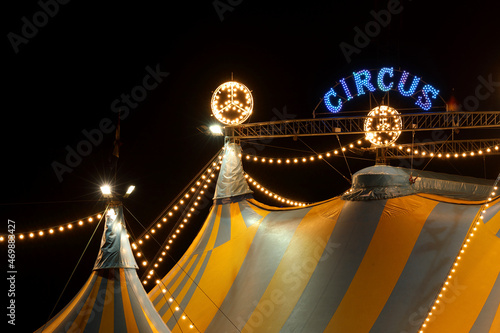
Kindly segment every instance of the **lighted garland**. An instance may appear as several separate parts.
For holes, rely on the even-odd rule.
[[[362,140],[358,140],[345,145],[338,149],[331,150],[313,155],[303,156],[289,157],[275,158],[277,157],[260,156],[249,154],[241,153],[240,156],[245,161],[264,163],[270,165],[293,165],[302,164],[310,162],[320,161],[325,158],[329,158],[333,156],[340,156],[347,151],[355,148],[360,149],[363,142]],[[475,151],[471,151],[459,153],[453,152],[431,152],[425,149],[413,148],[413,155],[418,155],[418,157],[425,157],[430,158],[434,157],[439,158],[460,158],[480,156],[492,153],[493,152],[498,153],[500,150],[500,145],[496,145]],[[393,143],[389,146],[411,154],[412,152],[412,148],[407,145],[397,145]]]
[[[266,163],[272,165],[290,165],[316,161],[331,157],[337,155],[341,154],[347,150],[346,146],[341,148],[333,150],[318,154],[305,156],[284,158],[265,157],[242,153],[241,152],[240,156],[243,160],[257,162]],[[349,144],[349,148],[353,148],[355,144]]]
[[[160,283],[161,285],[161,293],[164,294],[169,294],[169,296],[164,296],[165,298],[168,297],[167,302],[169,304],[169,308],[175,319],[176,319],[177,323],[179,323],[179,321],[175,314],[175,313],[179,312],[181,313],[180,318],[182,321],[186,321],[188,325],[189,329],[195,329],[196,332],[200,332],[194,324],[194,323],[189,317],[184,310],[181,309],[181,306],[179,302],[176,302],[173,296],[162,281],[158,279],[159,280],[155,280],[157,285],[160,290]]]
[[[177,204],[170,209],[161,220],[164,224],[168,221],[167,217],[172,217],[178,212],[185,212],[179,218],[176,224],[172,229],[167,237],[166,246],[164,242],[161,248],[161,252],[159,252],[147,267],[148,273],[146,277],[142,282],[145,286],[152,277],[157,275],[155,269],[159,267],[175,239],[188,222],[194,212],[198,207],[200,201],[208,188],[215,183],[213,180],[220,169],[220,164],[222,161],[222,156],[219,156],[217,161],[212,163],[205,171],[181,197]],[[160,286],[163,294],[170,293],[168,300],[169,306],[173,314],[179,312],[181,313],[180,319],[186,322],[187,327],[194,330],[195,332],[199,332],[194,323],[182,309],[179,303],[175,301],[173,297],[160,279],[156,279],[156,285]],[[145,240],[151,239],[155,231],[154,226],[148,229],[145,233],[132,244],[132,248],[136,251],[135,254],[139,259],[143,256],[140,250],[140,244],[143,244]],[[141,262],[141,266],[147,266],[149,261],[145,260]],[[161,226],[158,220],[156,227]],[[181,209],[185,204],[185,208],[182,211]]]
[[[179,318],[183,321],[186,321],[188,325],[189,329],[195,329],[196,332],[200,332],[194,324],[194,323],[185,312],[186,311],[182,310],[180,304],[174,300],[173,296],[168,290],[166,286],[159,280],[157,280],[157,285],[161,285],[162,286],[161,291],[162,294],[169,294],[169,296],[164,296],[165,298],[168,297],[167,302],[169,304],[169,308],[175,319],[176,319],[177,323],[179,323],[179,321],[175,314],[175,313],[180,312],[181,314]]]
[[[197,209],[206,189],[215,182],[212,181],[215,177],[220,168],[219,164],[221,163],[222,156],[218,156],[220,157],[217,162],[213,162],[205,171],[180,198],[181,198],[165,215],[162,219],[156,222],[131,244],[132,248],[135,252],[135,256],[139,259],[140,265],[147,268],[148,273],[143,283],[145,286],[155,273],[154,269],[158,268],[177,237],[188,223],[193,214]],[[152,238],[159,228],[172,217],[181,211],[182,213],[175,225],[171,230],[160,250],[150,264],[146,259],[142,260],[144,255],[139,247],[146,241]]]
[[[199,331],[195,326],[193,322],[181,308],[179,303],[175,301],[173,297],[169,297],[168,300],[169,307],[172,313],[180,312],[181,314],[180,319],[184,321],[184,320],[188,320],[189,324],[190,323],[188,327],[191,329],[195,329],[198,333]],[[167,293],[167,289],[163,287],[162,292],[163,294]],[[178,319],[177,322],[179,322]]]
[[[171,217],[184,210],[182,208],[190,201],[193,193],[199,188],[207,189],[213,178],[215,178],[217,171],[221,168],[217,165],[220,163],[214,162],[211,167],[210,167],[202,174],[200,178],[196,180],[193,184],[180,198],[171,208],[166,212],[164,216],[154,223],[139,236],[135,239],[138,244],[142,244],[144,240],[149,240],[156,233],[157,229],[161,228],[163,224],[167,223]],[[185,209],[193,209],[189,207]]]
[[[245,177],[246,178],[248,183],[256,189],[273,199],[278,201],[281,203],[286,204],[291,206],[302,207],[307,205],[307,203],[296,201],[286,198],[271,191],[266,188],[259,183],[254,179],[255,178],[250,177],[246,172]]]
[[[487,199],[480,208],[480,212],[476,216],[460,249],[459,253],[456,257],[449,271],[447,278],[428,313],[420,328],[419,333],[425,333],[425,329],[430,325],[435,312],[444,296],[447,292],[448,286],[450,285],[454,278],[460,262],[465,254],[468,247],[469,247],[477,228],[481,226],[481,222],[484,218],[484,215],[489,207],[490,203],[497,194],[498,186],[497,186],[500,179],[500,173],[496,179],[491,191]]]
[[[99,213],[97,214],[93,214],[83,219],[79,219],[52,227],[34,230],[33,231],[21,232],[13,234],[0,234],[0,243],[12,236],[19,240],[28,239],[36,239],[42,237],[46,235],[54,235],[59,234],[67,230],[72,230],[76,225],[81,227],[92,223],[95,219],[99,219],[103,216]]]
[[[496,152],[500,151],[500,147],[497,145],[489,147],[485,149],[480,149],[476,151],[464,152],[460,153],[452,152],[431,152],[421,149],[414,149],[413,151],[413,155],[418,155],[421,157],[426,157],[449,158],[453,158],[481,156],[495,151]],[[410,147],[406,147],[406,151],[406,152],[411,154],[412,150]],[[398,149],[402,151],[405,147],[399,144]]]

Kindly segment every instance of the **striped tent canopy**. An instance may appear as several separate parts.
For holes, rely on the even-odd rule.
[[[141,332],[155,333],[160,332],[170,332],[161,319],[150,301],[136,273],[137,266],[131,250],[124,223],[122,205],[118,205],[109,210],[106,219],[106,223],[99,253],[92,273],[83,287],[68,305],[36,332],[100,332],[104,333]]]
[[[241,185],[243,173],[238,156],[238,145],[227,146],[217,187],[224,186],[216,194],[213,207],[199,233],[178,263],[148,295],[162,319],[173,332],[331,332],[348,333],[377,332],[384,333],[437,332],[500,332],[500,200],[497,196],[489,204],[483,218],[478,218],[484,201],[474,201],[416,191],[390,192],[391,184],[383,177],[386,190],[380,191],[373,197],[369,197],[370,188],[361,189],[373,170],[359,172],[366,180],[357,182],[358,188],[342,196],[301,208],[279,208],[267,206],[247,197],[251,190]],[[231,195],[231,184],[223,174],[231,171],[237,193]],[[356,191],[363,194],[361,199],[351,195]]]

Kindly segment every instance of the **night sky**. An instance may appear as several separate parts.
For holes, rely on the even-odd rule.
[[[255,103],[250,122],[309,118],[325,93],[340,79],[362,69],[390,67],[407,71],[439,89],[442,98],[448,101],[453,91],[458,104],[476,94],[482,78],[492,81],[491,94],[473,107],[479,111],[500,110],[500,48],[497,4],[492,1],[447,2],[436,6],[434,1],[353,1],[307,2],[277,1],[269,2],[237,1],[106,3],[31,1],[3,4],[4,52],[4,118],[2,122],[3,178],[0,205],[2,218],[0,233],[6,234],[8,219],[15,221],[18,233],[59,225],[103,210],[105,202],[100,200],[99,185],[111,180],[111,157],[118,109],[122,108],[120,158],[118,162],[117,187],[122,192],[132,183],[137,190],[123,203],[143,225],[149,225],[221,147],[224,139],[209,136],[198,129],[214,122],[210,109],[211,93],[222,83],[233,78],[251,88]],[[16,332],[32,332],[46,322],[94,230],[96,223],[63,234],[16,242]],[[349,183],[328,165],[316,163],[293,167],[266,167],[260,164],[244,162],[244,169],[275,191],[296,200],[312,202],[337,196],[349,187]],[[339,147],[336,137],[263,140],[243,144],[243,150],[265,156],[303,156],[309,147],[319,151]],[[500,156],[457,161],[430,161],[425,170],[494,179],[499,172]],[[101,224],[54,311],[53,316],[73,298],[89,276],[97,253],[102,232]],[[348,167],[343,158],[331,159],[332,165],[345,176],[375,163],[373,155],[351,156]],[[191,223],[171,255],[178,259],[199,229],[209,209],[207,205]],[[499,137],[492,131],[470,132],[462,131],[455,138]],[[133,235],[142,233],[142,226],[127,212],[126,217]],[[358,97],[350,107],[354,110],[368,110],[368,97]],[[90,141],[85,155],[71,159],[67,154]],[[5,241],[2,246],[1,266],[6,277],[7,257]],[[353,51],[346,57],[339,45],[351,45]],[[374,28],[362,43],[357,33]],[[2,308],[7,306],[7,285],[4,281],[3,299]],[[66,165],[66,172],[56,174],[54,165]],[[160,271],[165,274],[174,263],[171,259]],[[328,112],[322,102],[315,112]],[[427,162],[418,161],[414,166],[422,168]],[[409,164],[395,161],[391,165],[404,166]],[[281,146],[296,150],[281,150],[274,147]],[[269,205],[274,202],[256,197]],[[157,251],[151,245],[150,257]]]

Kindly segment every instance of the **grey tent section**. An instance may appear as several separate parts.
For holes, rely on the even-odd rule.
[[[93,271],[85,284],[69,303],[58,314],[36,331],[36,333],[47,333],[90,332],[101,333],[118,332],[122,333],[131,332],[154,332],[169,333],[170,331],[167,327],[149,299],[140,281],[136,271],[137,266],[130,247],[121,204],[116,203],[113,207],[109,208],[106,215],[106,223],[98,256]]]
[[[241,152],[241,148],[239,144],[228,142],[225,146],[224,156],[213,200],[224,199],[247,195],[254,193],[250,189],[245,178],[240,156]]]
[[[215,202],[200,232],[179,262],[148,295],[169,328],[175,332],[189,332],[187,323],[179,316],[185,313],[200,332],[309,333],[313,332],[352,333],[418,333],[430,308],[446,284],[445,299],[454,299],[433,315],[432,328],[425,333],[468,332],[473,325],[476,332],[493,332],[498,323],[498,293],[500,265],[500,239],[496,236],[500,227],[497,197],[492,202],[485,219],[478,224],[475,220],[483,202],[453,199],[482,189],[483,181],[436,174],[379,166],[366,169],[356,174],[354,190],[346,194],[356,199],[347,201],[338,197],[298,208],[281,208],[269,206],[252,199],[241,199],[247,192],[240,182],[244,180],[243,169],[236,159],[240,149],[226,149],[219,180]],[[162,292],[163,284],[168,288],[171,300],[166,301]],[[453,292],[464,283],[468,286],[457,295]],[[459,270],[449,271],[459,261]],[[463,243],[468,243],[466,251],[462,252]]]
[[[397,167],[382,165],[376,165],[360,170],[354,174],[352,188],[342,195],[342,199],[347,200],[372,200],[393,198],[421,193],[434,194],[455,199],[472,200],[485,200],[488,196],[495,181],[484,179],[440,173],[413,169],[413,170]]]
[[[108,214],[104,230],[102,237],[100,250],[94,266],[94,270],[110,268],[131,268],[138,269],[134,256],[133,256],[130,244],[125,227],[122,207],[120,206],[115,209],[111,208],[111,210],[116,214]]]

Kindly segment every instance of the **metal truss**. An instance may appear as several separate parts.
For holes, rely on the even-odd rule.
[[[365,134],[364,125],[366,119],[387,118],[389,117],[380,117],[357,116],[353,117],[338,117],[300,120],[291,120],[257,123],[252,123],[225,127],[225,136],[232,139],[273,138],[278,138],[308,136],[340,135],[357,134]],[[400,114],[402,122],[401,132],[416,132],[440,130],[463,129],[477,129],[496,128],[500,127],[500,111],[465,112],[459,111],[451,112],[424,113],[412,114]]]

